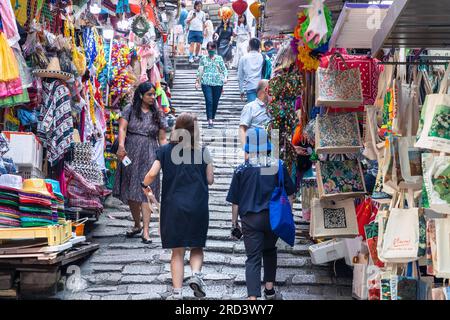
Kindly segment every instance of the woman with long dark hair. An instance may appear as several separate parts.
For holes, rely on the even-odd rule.
[[[176,120],[175,130],[171,134],[170,143],[160,148],[157,153],[157,158],[152,167],[147,174],[143,182],[143,191],[150,195],[154,190],[151,183],[159,176],[161,168],[163,173],[160,220],[161,239],[163,249],[172,249],[171,268],[173,287],[173,294],[166,299],[182,299],[182,288],[184,276],[184,258],[186,249],[190,247],[190,263],[192,275],[188,282],[196,297],[200,298],[205,297],[205,290],[201,272],[203,261],[203,249],[206,243],[209,220],[209,209],[208,205],[209,197],[208,185],[212,185],[214,181],[214,171],[211,157],[207,149],[200,146],[199,141],[200,137],[197,118],[193,115],[188,113],[182,113]]]
[[[124,203],[129,205],[133,218],[135,224],[134,227],[127,231],[127,236],[132,237],[142,231],[141,222],[141,211],[143,219],[143,228],[142,241],[145,243],[151,243],[149,232],[149,227],[151,212],[147,197],[142,190],[141,184],[146,174],[151,167],[156,158],[156,150],[162,145],[166,144],[166,131],[167,125],[165,117],[157,103],[155,93],[156,89],[154,85],[149,82],[144,82],[137,87],[134,95],[132,104],[125,108],[119,121],[119,136],[118,134],[119,145],[117,155],[120,162],[116,174],[115,182],[113,190],[113,195]],[[152,183],[152,188],[155,198],[159,200],[160,188],[160,180],[159,177]],[[129,165],[128,160],[132,160]]]
[[[233,35],[233,28],[231,25],[230,19],[222,21],[220,26],[216,30],[213,38],[217,41],[218,53],[223,59],[225,63],[229,63],[233,58],[232,51],[231,39]]]
[[[236,36],[236,53],[234,57],[232,66],[238,69],[240,58],[243,57],[248,51],[248,44],[251,37],[251,32],[250,27],[247,23],[247,18],[245,14],[238,16],[238,21],[235,28],[234,32],[234,36]]]

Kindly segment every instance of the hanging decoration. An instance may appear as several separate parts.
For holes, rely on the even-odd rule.
[[[307,8],[304,12],[306,18],[302,24],[300,33],[301,33],[303,41],[312,49],[316,49],[322,46],[328,42],[331,36],[333,31],[332,18],[331,12],[328,7],[324,5],[324,0],[312,0],[310,4],[311,5],[303,6]]]
[[[150,28],[150,25],[144,15],[140,15],[136,17],[135,18],[132,23],[131,28],[133,33],[137,36],[141,38],[143,38]]]
[[[279,133],[280,159],[286,162],[289,170],[291,170],[296,158],[296,154],[291,143],[291,138],[294,132],[297,120],[295,111],[297,102],[303,93],[304,87],[303,76],[296,68],[290,72],[273,77],[269,82],[269,94],[274,98],[267,108],[268,113],[272,119],[269,124],[267,129],[270,135],[273,129],[278,129]]]
[[[130,13],[130,9],[129,0],[118,0],[118,2],[116,6],[116,14],[119,14]]]
[[[259,2],[255,2],[250,5],[249,9],[252,15],[257,19],[259,19],[261,17],[262,13],[262,4]]]
[[[244,14],[248,7],[248,5],[246,1],[244,0],[237,0],[232,3],[232,7],[235,13],[239,15],[240,15]]]

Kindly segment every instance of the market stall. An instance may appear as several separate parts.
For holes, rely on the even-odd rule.
[[[5,0],[0,6],[1,25],[0,40],[0,60],[4,62],[0,67],[0,194],[0,280],[0,290],[10,289],[12,281],[8,274],[21,270],[19,266],[37,264],[43,261],[52,266],[52,280],[46,284],[51,289],[57,279],[56,274],[68,258],[72,262],[99,247],[86,245],[82,230],[87,219],[96,220],[103,211],[105,198],[111,194],[118,160],[111,150],[117,138],[119,114],[130,101],[135,87],[146,80],[155,85],[159,108],[168,116],[174,112],[170,102],[170,89],[167,84],[173,77],[167,42],[169,16],[176,8],[174,1],[115,1],[79,0],[59,1]],[[30,274],[23,274],[23,292]]]
[[[433,48],[448,49],[447,33],[438,31],[450,26],[439,17],[449,17],[449,7],[440,4],[432,8],[419,1],[396,1],[392,3],[346,3],[322,0],[281,2],[261,1],[263,23],[259,28],[264,37],[286,37],[275,60],[269,91],[274,98],[267,109],[272,119],[267,130],[278,129],[280,157],[286,162],[301,194],[302,219],[309,222],[309,237],[317,243],[309,248],[313,263],[318,264],[334,262],[342,258],[353,271],[353,296],[357,299],[382,300],[450,300],[449,288],[444,281],[450,277],[450,249],[448,240],[450,233],[450,130],[448,80],[450,73],[446,51],[433,55]],[[427,36],[405,30],[411,24],[422,30],[432,30]],[[377,17],[375,30],[367,24],[371,13]],[[436,24],[431,18],[417,18],[437,14]]]

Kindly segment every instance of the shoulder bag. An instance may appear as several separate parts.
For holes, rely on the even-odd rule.
[[[283,164],[281,160],[279,160],[278,169],[278,186],[276,186],[273,192],[269,205],[270,222],[273,232],[289,245],[294,247],[295,237],[295,226],[293,217],[292,210],[289,200],[284,187],[284,181]]]

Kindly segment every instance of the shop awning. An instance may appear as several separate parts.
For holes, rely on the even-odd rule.
[[[395,0],[391,6],[380,28],[375,35],[373,39],[372,50],[372,54],[375,55],[383,48],[396,48],[400,47],[415,48],[440,48],[442,49],[450,47],[450,0]]]
[[[297,13],[304,9],[299,7],[301,5],[307,5],[311,2],[307,0],[268,0],[266,5],[263,31],[264,35],[275,35],[283,33],[292,33],[297,23]],[[336,22],[345,1],[341,0],[326,0],[325,3],[332,12],[334,22]]]
[[[342,9],[337,22],[334,28],[333,34],[330,40],[329,48],[362,49],[371,49],[372,45],[372,41],[374,36],[380,27],[389,9],[390,5],[382,4],[354,3],[347,2]]]

